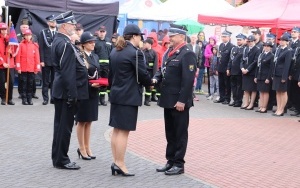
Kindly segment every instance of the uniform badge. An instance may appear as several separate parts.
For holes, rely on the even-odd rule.
[[[194,71],[194,65],[189,65],[189,69],[190,71]]]

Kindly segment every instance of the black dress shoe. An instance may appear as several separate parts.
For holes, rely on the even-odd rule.
[[[76,164],[75,162],[71,162],[67,164],[62,166],[54,166],[59,169],[76,170],[79,170],[81,167],[77,165]]]
[[[6,104],[5,100],[2,100],[1,103],[1,105],[6,105]]]
[[[300,114],[299,112],[295,112],[294,114],[290,114],[290,116],[296,116]]]
[[[184,168],[176,167],[178,166],[173,166],[172,168],[166,171],[165,170],[165,175],[178,175],[184,173]]]
[[[79,159],[80,159],[80,157],[84,160],[91,160],[91,157],[88,156],[88,157],[83,156],[81,153],[79,148],[78,147],[77,151]]]
[[[230,103],[229,106],[234,106],[235,105],[234,101],[233,103]]]
[[[48,101],[44,100],[46,101],[42,101],[44,102],[41,104],[46,105],[48,104]]]
[[[9,100],[7,104],[10,105],[15,105],[15,103],[11,100]]]
[[[214,103],[223,103],[225,101],[223,100],[215,100]]]
[[[226,101],[222,102],[222,104],[227,105],[229,104],[229,101]]]
[[[50,101],[50,104],[54,104],[54,100],[52,98]]]
[[[234,107],[241,107],[242,104],[237,104],[237,103],[232,106]]]
[[[164,167],[160,168],[157,168],[156,171],[159,172],[164,172],[172,168],[173,165],[167,163]]]

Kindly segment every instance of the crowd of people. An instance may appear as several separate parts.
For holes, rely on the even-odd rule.
[[[144,106],[150,106],[153,101],[164,109],[165,127],[167,144],[166,151],[167,165],[155,170],[169,175],[176,175],[184,173],[184,157],[186,152],[188,139],[189,110],[193,105],[193,101],[198,101],[197,94],[204,94],[202,83],[206,71],[208,75],[208,92],[207,99],[219,103],[247,110],[252,110],[257,106],[256,112],[265,113],[276,105],[273,115],[277,117],[283,116],[287,109],[295,112],[291,116],[300,116],[300,63],[299,38],[300,28],[294,27],[291,33],[285,33],[281,36],[277,47],[274,34],[268,33],[266,42],[261,42],[261,31],[257,29],[247,36],[241,33],[236,36],[237,41],[236,45],[231,43],[231,32],[226,30],[222,33],[220,46],[215,36],[209,37],[207,42],[203,32],[189,36],[185,27],[171,24],[169,29],[160,32],[152,31],[146,38],[137,25],[129,24],[124,29],[123,35],[113,34],[109,40],[106,36],[107,32],[105,26],[101,25],[95,33],[84,31],[84,27],[76,21],[72,11],[68,11],[57,16],[51,15],[46,18],[48,27],[40,31],[39,35],[35,36],[30,29],[31,20],[27,18],[22,20],[20,27],[21,33],[17,35],[20,43],[19,47],[7,45],[8,37],[7,32],[8,26],[4,23],[0,23],[0,96],[2,100],[1,104],[15,105],[12,99],[14,72],[15,68],[18,75],[18,90],[23,105],[33,105],[32,98],[36,97],[35,74],[42,70],[42,87],[43,105],[50,103],[54,104],[54,131],[52,147],[52,161],[55,168],[76,170],[81,168],[69,159],[68,153],[73,125],[76,121],[77,129],[78,147],[77,152],[80,159],[91,160],[96,158],[90,146],[91,123],[98,120],[98,105],[108,106],[105,98],[106,94],[110,103],[110,112],[109,125],[113,127],[111,142],[113,161],[111,167],[112,175],[135,176],[128,172],[125,162],[125,155],[129,133],[136,130],[138,107],[142,105],[142,98],[144,93]],[[99,82],[100,78],[108,78],[108,84],[104,85]],[[6,76],[10,76],[9,87],[5,88]],[[6,103],[6,88],[9,96]]]

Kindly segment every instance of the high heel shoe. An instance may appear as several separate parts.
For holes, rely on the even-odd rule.
[[[81,158],[84,160],[91,160],[91,157],[87,156],[89,157],[84,157],[81,153],[79,148],[78,149],[77,151],[79,159],[81,155]]]
[[[122,176],[127,176],[125,177],[130,176],[135,176],[135,174],[126,173],[114,163],[111,165],[112,175],[115,175],[115,173],[120,174],[122,174]]]
[[[91,155],[87,154],[91,159],[96,159],[96,156]]]
[[[280,114],[275,114],[275,113],[271,115],[278,117],[283,116],[284,116],[284,112]]]
[[[253,110],[254,108],[254,106],[250,107],[252,108],[248,108],[248,107],[244,109],[247,110]]]
[[[248,105],[240,107],[240,109],[245,109],[250,105]]]

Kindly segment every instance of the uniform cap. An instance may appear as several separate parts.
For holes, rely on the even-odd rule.
[[[99,28],[99,31],[106,31],[106,27],[103,25],[102,24]]]
[[[222,36],[229,36],[230,37],[232,33],[230,31],[224,30],[221,35]]]
[[[75,19],[75,17],[72,11],[68,11],[66,12],[61,14],[55,17],[54,20],[56,20],[57,24],[61,24],[66,23],[73,24],[75,25],[77,23]]]
[[[250,37],[249,35],[247,39],[250,43],[251,42],[255,41],[255,37],[253,35],[250,35]]]
[[[7,27],[6,23],[0,22],[0,29],[7,29]]]
[[[76,24],[76,28],[74,29],[79,30],[83,29],[83,28],[82,24],[78,23]]]
[[[92,41],[96,41],[97,40],[95,36],[94,38],[94,36],[91,32],[87,31],[85,32],[83,32],[80,38],[80,43],[82,44]]]
[[[272,42],[268,41],[264,43],[263,46],[266,46],[273,47],[273,46]]]
[[[142,33],[140,29],[137,25],[133,24],[129,24],[124,28],[123,35],[134,35],[132,34],[140,35],[144,35],[144,33]]]
[[[118,33],[114,33],[111,38],[116,38],[116,40],[119,36],[119,34]]]
[[[290,38],[289,37],[287,34],[283,34],[280,38],[280,40],[287,41],[289,41]]]
[[[300,32],[300,28],[296,26],[294,27],[293,27],[292,31]]]
[[[26,29],[23,34],[24,35],[32,35],[32,33],[30,29]]]
[[[254,34],[258,34],[261,35],[261,31],[258,29],[254,29],[256,30],[250,31]]]
[[[184,25],[182,26],[183,25],[170,24],[170,27],[168,33],[169,36],[172,36],[180,34],[186,35],[187,31],[186,25],[185,27]]]
[[[276,35],[272,33],[269,33],[265,36],[268,38],[270,38],[275,39],[276,37]]]
[[[237,35],[236,38],[239,39],[246,39],[247,37],[243,34],[241,33]]]
[[[45,18],[47,21],[56,21],[54,20],[55,16],[53,15],[51,15]]]
[[[153,45],[153,40],[150,38],[146,38],[148,39],[144,40],[144,43],[148,43],[152,45]]]

